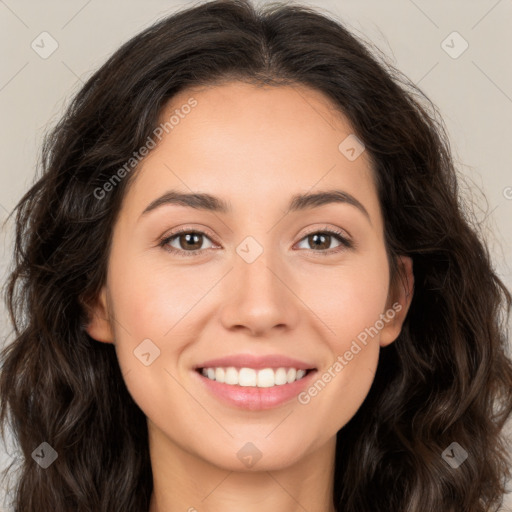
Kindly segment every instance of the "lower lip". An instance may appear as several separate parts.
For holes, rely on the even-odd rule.
[[[317,371],[311,371],[301,379],[288,384],[281,385],[265,388],[249,386],[228,385],[214,380],[209,379],[197,371],[192,371],[201,381],[212,394],[224,402],[242,409],[253,410],[265,410],[277,407],[295,398],[303,389],[309,385]]]

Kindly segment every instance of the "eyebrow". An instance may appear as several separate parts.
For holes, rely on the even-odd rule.
[[[232,211],[230,203],[218,197],[205,193],[184,193],[173,190],[170,190],[150,203],[141,214],[141,217],[163,205],[174,204],[201,210],[211,211],[217,213],[228,213]],[[363,204],[350,194],[341,190],[328,190],[313,193],[295,194],[290,200],[286,214],[289,213],[322,206],[333,203],[342,203],[351,205],[357,208],[365,215],[371,224],[370,216]]]

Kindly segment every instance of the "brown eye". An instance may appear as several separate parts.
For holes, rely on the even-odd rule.
[[[304,247],[316,252],[329,254],[340,250],[340,247],[351,248],[352,244],[349,240],[344,237],[341,233],[329,231],[319,231],[317,232],[311,233],[303,238],[300,243],[307,242],[308,247]],[[331,245],[334,240],[338,244],[333,247]]]
[[[315,249],[319,249],[324,250],[330,248],[332,237],[329,235],[320,233],[316,233],[308,236],[308,244]]]
[[[214,247],[209,237],[203,233],[195,231],[182,231],[178,233],[172,234],[164,239],[160,244],[163,247],[170,252],[183,253],[188,253],[192,255],[199,252]],[[203,247],[205,240],[209,240],[210,246]]]
[[[180,249],[184,249],[197,250],[201,248],[203,240],[202,239],[202,235],[198,233],[187,233],[185,234],[181,234],[177,236],[178,244]]]

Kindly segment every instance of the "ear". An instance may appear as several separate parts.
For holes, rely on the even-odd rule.
[[[85,306],[88,313],[88,322],[85,328],[86,332],[94,339],[99,342],[114,343],[114,338],[110,320],[107,297],[106,288],[105,285],[96,299],[94,300],[92,304],[86,304]]]
[[[406,256],[398,256],[398,275],[396,280],[391,284],[383,320],[384,326],[381,331],[380,342],[380,346],[384,347],[394,342],[400,333],[412,300],[414,285],[413,264],[411,258]]]

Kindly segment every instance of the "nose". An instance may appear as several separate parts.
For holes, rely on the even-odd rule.
[[[255,262],[248,263],[241,258],[235,258],[235,267],[226,281],[225,300],[221,308],[220,316],[223,326],[230,331],[246,331],[253,336],[265,336],[276,330],[287,331],[295,328],[300,318],[300,301],[293,291],[293,284],[289,275],[283,265],[278,265],[275,259],[271,260],[268,256],[268,252],[264,251]]]

